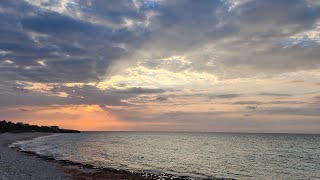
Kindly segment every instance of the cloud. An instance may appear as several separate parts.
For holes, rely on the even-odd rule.
[[[160,101],[161,102],[169,100],[168,99],[168,97],[166,97],[160,96],[156,98],[156,101]]]
[[[156,88],[173,89],[191,88],[195,86],[199,87],[199,88],[213,85],[217,80],[216,76],[212,74],[194,71],[185,70],[183,71],[179,71],[175,72],[164,69],[152,69],[141,66],[135,64],[133,67],[125,69],[121,74],[115,75],[100,82],[99,85],[102,88],[123,88],[119,86],[125,84],[127,88],[130,87]]]
[[[15,67],[1,69],[7,74],[11,74],[16,79],[24,79],[41,82],[58,81],[81,82],[72,73],[65,70],[59,61],[66,62],[67,70],[69,63],[76,70],[75,74],[87,72],[81,78],[85,81],[100,81],[103,76],[109,73],[110,66],[124,58],[130,61],[136,61],[129,57],[144,58],[141,65],[149,68],[162,68],[173,71],[179,71],[189,69],[214,73],[221,76],[228,77],[251,75],[273,71],[281,72],[299,69],[308,69],[318,67],[318,46],[312,45],[307,47],[293,46],[282,48],[280,42],[293,35],[314,29],[319,16],[319,7],[312,2],[300,1],[240,1],[231,1],[227,3],[220,1],[189,2],[185,1],[178,2],[162,1],[150,3],[144,2],[119,1],[105,2],[96,1],[92,2],[76,1],[50,1],[45,3],[37,0],[24,2],[19,4],[8,1],[4,2],[2,6],[8,11],[6,16],[1,16],[3,37],[0,46],[0,50],[12,52],[4,57],[11,60],[15,63]],[[46,70],[37,65],[40,58],[49,65]],[[177,58],[166,59],[162,57],[172,57],[183,54],[188,61],[183,61]],[[125,23],[129,18],[136,28],[128,27]],[[151,52],[152,56],[145,54],[144,49]],[[32,68],[35,73],[30,73],[27,68]],[[241,71],[246,66],[247,72]],[[155,15],[150,19],[150,13]],[[303,64],[301,58],[305,59]]]
[[[318,102],[320,102],[320,96],[317,96],[313,97],[314,100]]]
[[[241,96],[240,94],[221,94],[217,95],[213,95],[209,97],[212,99],[230,99],[235,98]]]
[[[12,80],[26,80],[36,82],[80,82],[99,81],[105,75],[108,68],[111,63],[119,58],[130,54],[129,50],[117,44],[126,44],[126,47],[138,47],[139,41],[145,38],[143,33],[131,32],[123,30],[114,30],[95,23],[88,22],[83,19],[70,16],[50,8],[44,11],[38,9],[38,7],[51,6],[37,1],[33,4],[24,3],[18,4],[6,1],[2,4],[5,9],[14,9],[16,10],[6,14],[0,12],[1,26],[0,30],[1,34],[0,47],[1,51],[9,53],[0,56],[0,61],[7,61],[9,60],[13,62],[11,66],[1,67],[1,77],[9,75]],[[45,62],[45,67],[37,62]],[[17,11],[23,7],[23,11]],[[80,78],[78,74],[82,75]]]
[[[234,3],[235,1],[230,4],[217,1],[204,2],[193,4],[193,2],[175,2],[175,3],[164,1],[160,3],[161,11],[155,21],[160,25],[152,28],[157,32],[153,38],[151,44],[147,42],[145,48],[155,56],[159,54],[184,54],[191,63],[190,67],[196,70],[216,73],[220,76],[228,77],[251,76],[258,74],[280,73],[306,69],[314,69],[320,67],[316,57],[319,56],[319,46],[310,44],[306,47],[299,44],[293,45],[289,47],[283,44],[290,37],[297,34],[314,29],[317,25],[320,10],[318,6],[310,6],[309,2],[296,0],[294,1],[243,1],[240,3]],[[215,65],[206,67],[206,63]],[[190,12],[185,10],[191,8]],[[187,18],[192,17],[192,21]],[[166,27],[165,30],[160,27]],[[230,6],[233,6],[230,11]]]
[[[191,67],[189,66],[191,62],[187,61],[184,57],[176,56],[174,56],[172,57],[160,59],[152,59],[141,62],[140,65],[151,69],[165,69],[171,71],[176,71],[174,72],[181,71],[185,70]]]
[[[302,116],[320,116],[320,109],[318,108],[302,107],[298,108],[292,107],[276,107],[274,108],[270,108],[262,110],[262,114],[263,113],[271,115],[279,115]]]
[[[152,89],[137,87],[139,88],[135,87],[133,88],[129,88],[124,90],[116,91],[117,92],[123,94],[156,94],[163,93],[166,91],[162,89]]]
[[[299,101],[238,101],[234,102],[228,104],[241,105],[264,105],[281,104],[291,104],[289,105],[298,104],[307,104],[307,102]]]
[[[233,104],[238,105],[249,105],[254,104],[252,105],[260,104],[263,102],[255,101],[236,101],[238,102],[234,102]]]
[[[116,0],[109,1],[57,0],[52,1],[32,0],[23,0],[18,2],[10,0],[1,0],[0,9],[0,107],[19,107],[19,109],[29,109],[24,106],[77,106],[86,105],[99,106],[107,112],[116,114],[121,120],[126,119],[145,123],[157,121],[168,126],[175,124],[186,128],[195,126],[198,119],[204,121],[205,126],[218,124],[221,129],[230,127],[232,123],[246,127],[234,119],[247,118],[251,120],[242,119],[244,123],[252,123],[254,118],[276,119],[280,116],[294,116],[302,121],[317,116],[318,98],[311,97],[317,95],[318,89],[320,61],[320,32],[320,4],[314,0],[244,0],[172,1],[168,0],[154,1],[138,1]],[[218,117],[229,122],[223,123],[211,120]],[[250,116],[242,116],[250,111]],[[268,123],[257,124],[267,126]],[[182,123],[185,118],[186,126]]]
[[[299,83],[304,83],[306,81],[300,80],[291,80],[293,81],[288,81],[288,83],[294,83],[292,84]]]
[[[288,97],[293,95],[290,94],[276,93],[260,93],[256,95],[263,96],[268,96],[283,97]]]
[[[245,108],[249,110],[253,110],[257,109],[257,106],[246,106]]]

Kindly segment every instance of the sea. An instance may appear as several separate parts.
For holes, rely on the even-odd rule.
[[[232,178],[243,180],[260,180],[269,179],[285,180],[320,179],[320,135],[306,134],[260,134],[238,133],[208,133],[162,132],[83,132],[79,134],[57,134],[50,136],[37,138],[29,141],[16,142],[12,146],[17,146],[23,150],[34,152],[40,155],[51,156],[58,160],[69,160],[74,162],[93,165],[97,167],[103,167],[127,170],[135,172],[140,172],[158,174],[166,173],[178,176],[187,176],[193,179]]]

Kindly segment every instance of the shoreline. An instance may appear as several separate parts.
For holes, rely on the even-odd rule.
[[[128,171],[112,169],[113,168],[96,168],[91,165],[78,163],[66,160],[56,160],[52,157],[46,156],[41,156],[33,152],[24,151],[16,147],[9,147],[10,144],[20,141],[26,141],[55,134],[52,133],[40,133],[36,132],[34,133],[6,133],[0,134],[0,180],[44,180],[42,179],[51,180],[101,180],[118,180],[122,179],[135,180],[152,180],[157,178],[149,176],[144,177],[137,173],[132,173]],[[7,157],[9,158],[2,158]]]
[[[39,180],[43,179],[52,180],[71,180],[71,175],[65,172],[60,166],[60,165],[52,162],[48,162],[20,152],[8,147],[11,144],[18,141],[24,141],[29,140],[40,137],[51,135],[51,133],[4,133],[0,135],[0,180]]]
[[[119,170],[114,168],[98,167],[88,164],[84,164],[67,160],[57,160],[52,157],[48,156],[39,155],[34,152],[24,151],[17,147],[10,148],[9,145],[15,142],[20,141],[25,141],[30,140],[41,137],[53,135],[53,133],[5,133],[0,135],[0,150],[2,151],[3,148],[7,149],[7,153],[9,153],[15,157],[19,159],[27,157],[29,162],[31,158],[37,162],[35,163],[42,162],[39,164],[44,164],[51,167],[49,170],[54,170],[55,176],[56,177],[52,179],[59,180],[71,179],[78,180],[121,180],[125,179],[132,180],[153,180],[157,179],[170,180],[188,180],[195,179],[187,176],[177,176],[169,174],[164,173],[160,175],[157,175],[149,173],[145,173],[133,172],[126,170]],[[13,180],[20,179],[18,180],[29,179],[33,180],[41,178],[29,178],[28,173],[24,172],[17,172],[20,174],[19,178],[10,178],[8,179]],[[212,180],[234,180],[229,178],[209,178]],[[45,172],[49,169],[34,169],[33,167],[33,171],[38,172]],[[0,174],[0,180],[5,179]],[[0,155],[3,153],[0,151]],[[12,166],[18,166],[17,164]],[[23,177],[25,173],[26,177]],[[45,179],[49,179],[47,176]],[[10,172],[13,173],[18,173],[16,172]]]

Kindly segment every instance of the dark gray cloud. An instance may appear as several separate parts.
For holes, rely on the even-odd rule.
[[[216,44],[217,48],[232,52],[227,56],[216,59],[216,67],[205,66],[206,62],[213,57],[205,55],[201,58],[191,59],[193,63],[187,66],[172,64],[168,68],[177,71],[187,68],[202,71],[222,71],[221,68],[228,70],[228,76],[257,73],[254,69],[259,69],[259,72],[289,70],[300,68],[313,68],[318,67],[319,48],[317,44],[306,47],[295,45],[283,49],[280,41],[284,41],[290,35],[312,29],[319,18],[319,6],[315,5],[311,6],[307,1],[298,0],[290,1],[249,1],[231,9],[226,1],[183,1],[139,2],[139,7],[131,1],[93,1],[89,3],[85,1],[77,1],[67,6],[69,12],[54,11],[52,8],[60,4],[56,1],[49,1],[45,3],[41,3],[41,7],[35,6],[24,1],[18,3],[6,0],[1,3],[2,10],[0,14],[1,31],[0,50],[11,52],[0,56],[0,62],[9,59],[13,61],[14,65],[7,67],[1,66],[1,77],[8,76],[13,80],[24,80],[40,82],[78,82],[99,81],[107,72],[109,65],[123,57],[130,57],[141,47],[148,46],[154,50],[181,53],[210,44]],[[125,19],[130,19],[135,27],[148,20],[148,13],[156,14],[149,24],[138,28],[123,26]],[[249,66],[253,72],[242,72],[240,67]],[[47,67],[39,66],[39,59],[45,60]],[[160,63],[148,62],[147,66],[158,67]],[[223,40],[237,36],[235,41],[230,42]],[[126,49],[119,47],[121,43],[126,45]],[[256,51],[257,47],[264,51]],[[76,12],[81,15],[76,16]]]
[[[302,80],[291,80],[293,81],[289,81],[286,83],[293,84],[304,83],[306,81]]]
[[[270,115],[289,115],[294,116],[292,115],[299,116],[320,116],[320,108],[310,107],[309,107],[306,106],[297,108],[293,107],[280,107],[268,108],[260,111],[263,113]]]
[[[299,101],[237,101],[230,104],[239,105],[258,105],[273,104],[291,104],[289,105],[296,104],[307,104],[307,102]]]
[[[293,96],[290,94],[276,93],[260,93],[256,95],[263,96],[271,96],[280,97],[284,97]]]
[[[239,97],[242,95],[240,94],[220,94],[216,95],[212,95],[211,94],[210,99],[229,99]]]
[[[246,106],[245,109],[252,110],[258,109],[257,108],[257,106]]]
[[[277,73],[286,72],[298,69],[310,69],[319,67],[319,62],[316,57],[319,56],[319,45],[312,40],[307,38],[305,42],[299,41],[284,48],[284,44],[288,41],[288,37],[297,33],[316,28],[320,15],[320,7],[315,5],[311,6],[307,1],[299,0],[288,1],[290,0],[278,1],[270,0],[272,1],[249,1],[240,5],[233,9],[231,13],[228,17],[228,22],[224,24],[237,29],[237,36],[232,42],[222,43],[224,50],[229,50],[229,52],[233,52],[229,57],[225,57],[221,63],[231,70],[238,72],[242,75],[248,74],[250,72],[241,72],[241,67],[245,66],[253,73],[268,73],[272,72]],[[239,67],[239,71],[235,70]]]
[[[320,100],[320,96],[315,96],[314,99],[319,100]]]
[[[135,106],[131,104],[122,101],[124,100],[135,97],[142,94],[160,94],[166,92],[165,90],[161,89],[130,88],[123,90],[111,89],[107,89],[103,90],[96,87],[87,85],[83,86],[77,86],[71,87],[60,85],[56,85],[50,90],[44,90],[44,92],[38,91],[32,91],[25,89],[23,85],[4,89],[7,91],[0,93],[0,97],[2,101],[0,102],[0,106],[12,106],[17,105],[24,106],[22,105],[31,106],[60,105],[92,105],[99,104],[103,105],[122,106]],[[58,95],[63,92],[69,95],[66,97],[62,97]]]
[[[152,89],[134,88],[121,91],[115,90],[101,90],[93,86],[75,87],[66,87],[62,85],[58,85],[48,93],[30,91],[17,83],[17,81],[48,83],[82,82],[99,82],[104,78],[111,63],[123,57],[128,56],[133,53],[132,49],[139,48],[140,44],[147,38],[147,32],[142,31],[136,32],[132,32],[125,28],[115,29],[71,16],[54,11],[41,9],[23,1],[19,2],[9,1],[1,1],[0,8],[0,97],[0,106],[34,106],[57,105],[102,104],[116,106],[130,105],[122,100],[144,93],[148,94],[153,93],[161,93],[165,90],[157,89]],[[136,19],[144,18],[144,15],[138,15],[144,12],[137,12],[133,15],[132,6],[128,6],[128,2],[121,3],[118,1],[113,3],[123,7],[118,9],[113,7],[109,8],[110,12],[103,10],[103,7],[108,8],[111,2],[106,5],[92,4],[91,9],[85,9],[89,14],[104,17],[110,19],[115,23],[121,23],[122,17],[131,16]],[[67,93],[69,97],[63,97],[57,96],[61,92]],[[45,6],[51,6],[53,1]],[[119,45],[120,44],[125,44],[125,48]],[[96,8],[101,10],[95,11]]]
[[[137,87],[132,87],[134,88],[130,88],[123,90],[116,90],[116,92],[123,94],[156,94],[163,93],[166,91],[163,89],[152,89]]]
[[[238,102],[234,102],[233,104],[238,105],[257,105],[262,103],[263,102],[255,101],[236,101]]]
[[[85,1],[78,1],[73,4],[68,4],[69,12],[60,13],[51,9],[60,3],[56,1],[49,1],[38,7],[25,2],[17,3],[5,0],[0,6],[7,11],[0,12],[1,34],[0,49],[11,53],[0,56],[0,62],[10,58],[15,64],[8,67],[1,67],[1,77],[8,75],[14,80],[24,80],[40,82],[79,82],[98,81],[106,74],[110,64],[122,57],[129,57],[144,44],[148,45],[152,48],[172,52],[183,52],[215,42],[218,47],[231,51],[230,55],[217,60],[216,64],[228,69],[232,67],[237,71],[237,65],[243,65],[261,69],[290,69],[299,67],[304,68],[313,68],[318,66],[319,46],[315,45],[306,48],[298,45],[285,48],[279,48],[281,40],[292,34],[306,30],[312,29],[319,18],[319,6],[311,6],[305,1],[298,0],[290,1],[250,1],[230,10],[228,3],[221,1],[203,1],[199,2],[187,1],[139,2],[139,7],[131,1],[93,1],[89,3]],[[192,59],[193,63],[189,65],[170,64],[168,68],[177,71],[187,68],[191,68],[195,70],[218,71],[219,67],[213,67],[203,66],[211,58],[205,56],[196,60]],[[121,27],[128,17],[133,23],[146,21],[150,12],[157,14],[147,27],[143,26],[141,28]],[[238,39],[234,42],[225,44],[219,41],[223,38],[231,38],[236,35]],[[159,68],[159,62],[149,61],[146,66]],[[110,27],[97,20],[104,20],[119,27],[118,28]],[[252,47],[260,47],[266,49],[260,52],[251,51]],[[39,66],[39,59],[45,60],[47,67]],[[127,48],[123,49],[116,44],[125,44]],[[87,16],[75,16],[75,11]],[[242,53],[242,49],[249,50],[246,54]],[[273,41],[274,37],[280,41]]]
[[[260,36],[270,36],[284,34],[291,34],[303,30],[311,28],[318,19],[320,14],[318,6],[310,6],[307,1],[301,0],[285,0],[281,1],[273,0],[269,0],[267,1],[248,1],[244,3],[232,10],[233,15],[230,20],[231,21],[238,26],[250,26],[246,28],[248,28],[250,33]],[[297,25],[292,27],[293,24]]]
[[[111,63],[116,60],[132,53],[127,49],[118,46],[121,43],[126,44],[126,47],[133,47],[138,48],[143,39],[146,37],[144,32],[132,32],[125,29],[114,29],[90,22],[53,11],[41,9],[24,2],[16,3],[5,1],[1,4],[1,8],[9,11],[0,11],[0,21],[1,25],[0,32],[0,51],[4,51],[9,53],[0,55],[0,63],[6,60],[10,60],[14,63],[10,66],[0,66],[0,77],[13,80],[24,80],[34,82],[77,82],[100,81]],[[114,8],[114,17],[119,19],[114,22],[118,22],[120,17],[124,17],[131,14],[127,14],[122,11],[117,12]],[[44,62],[46,66],[39,65],[39,60]],[[130,6],[124,6],[129,12]],[[46,5],[49,6],[55,2],[51,2]],[[99,13],[96,11],[91,11],[95,14]],[[140,17],[137,12],[136,18]],[[95,7],[94,3],[91,7]]]
[[[199,2],[179,1],[164,1],[159,4],[159,8],[155,9],[160,15],[156,17],[155,24],[151,24],[154,35],[151,41],[146,43],[146,48],[151,50],[156,49],[164,54],[183,54],[190,51],[201,51],[211,46],[215,48],[208,52],[198,52],[202,55],[190,57],[191,64],[187,67],[197,71],[213,72],[225,77],[234,77],[253,76],[259,74],[280,73],[294,71],[301,69],[314,69],[320,67],[318,59],[319,55],[319,46],[314,39],[307,39],[294,42],[290,37],[296,34],[315,29],[320,16],[320,6],[315,4],[311,4],[304,0],[282,1],[270,0],[272,1],[247,1],[231,9],[225,1],[203,1]],[[214,61],[214,66],[208,66],[207,62]],[[220,51],[227,52],[221,55]],[[152,64],[152,67],[159,66]]]
[[[22,27],[25,29],[30,30],[37,32],[49,34],[54,35],[61,35],[61,33],[70,34],[68,33],[73,33],[78,34],[76,33],[95,31],[99,32],[99,27],[95,27],[94,25],[81,21],[77,20],[71,18],[57,13],[51,12],[43,12],[36,16],[27,17],[22,19],[21,20]]]
[[[168,97],[160,96],[156,98],[156,101],[160,101],[161,102],[169,100],[168,99]]]

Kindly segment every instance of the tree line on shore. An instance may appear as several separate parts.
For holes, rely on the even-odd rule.
[[[39,132],[58,133],[80,133],[80,131],[67,129],[61,129],[57,126],[43,126],[31,125],[23,123],[14,123],[9,121],[3,120],[4,121],[0,121],[0,133],[11,132],[19,133],[20,132]]]

